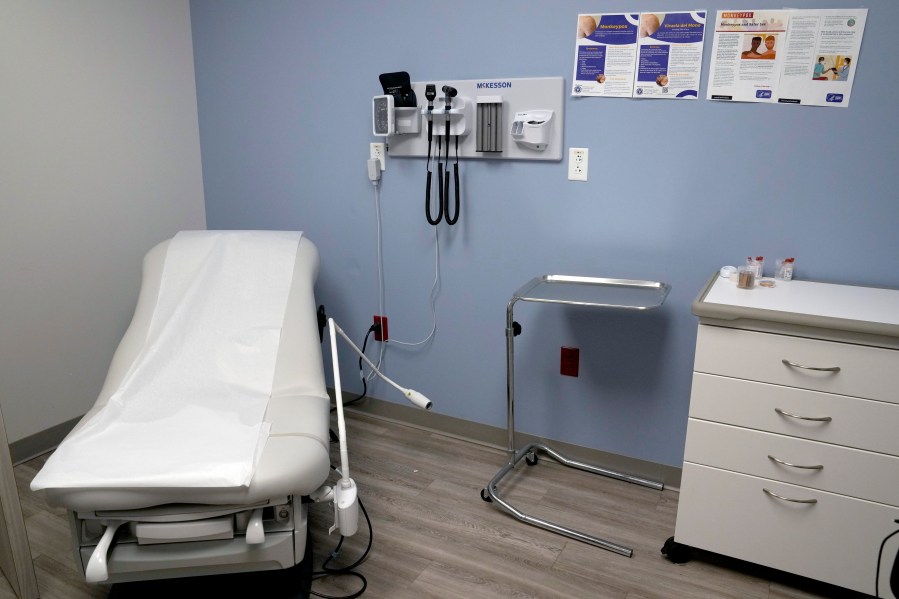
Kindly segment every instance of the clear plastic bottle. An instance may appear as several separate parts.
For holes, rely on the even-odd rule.
[[[754,257],[750,256],[751,257],[747,257],[746,266],[752,270],[754,274],[755,280],[764,276],[764,256],[758,256]]]
[[[737,287],[741,289],[750,289],[754,288],[756,279],[755,272],[755,268],[753,265],[739,266],[737,272]]]
[[[781,260],[777,260],[777,267],[775,275],[776,280],[788,281],[792,280],[795,260],[792,256]]]

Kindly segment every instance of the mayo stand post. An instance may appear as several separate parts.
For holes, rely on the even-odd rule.
[[[524,458],[530,466],[536,463],[535,451],[540,450],[561,464],[566,466],[659,490],[663,490],[663,484],[572,460],[540,442],[532,442],[516,451],[514,421],[514,339],[521,331],[520,325],[513,320],[513,307],[518,300],[525,301],[613,309],[648,310],[661,306],[670,291],[669,284],[659,282],[570,276],[544,275],[533,279],[515,292],[507,305],[506,320],[508,443],[509,462],[498,471],[481,494],[482,499],[493,502],[523,522],[629,557],[633,554],[632,549],[523,513],[500,496],[497,487],[501,480]]]

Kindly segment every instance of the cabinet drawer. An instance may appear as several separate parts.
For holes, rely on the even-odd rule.
[[[780,481],[891,505],[899,507],[899,457],[892,456],[704,421],[690,418],[684,460],[691,462]]]
[[[690,405],[690,417],[713,421],[894,455],[899,455],[899,404],[889,403],[700,373],[694,373]],[[802,418],[830,418],[830,421],[808,420]]]
[[[899,403],[899,351],[894,350],[776,334],[699,325],[695,361],[695,371],[700,372],[878,400]],[[784,359],[798,365],[817,368],[838,368],[840,371],[822,371],[786,365]]]
[[[675,535],[678,542],[812,578],[873,595],[879,548],[884,538],[896,529],[895,518],[899,518],[899,509],[870,502],[689,463],[684,463]],[[767,495],[763,488],[785,497],[817,500],[815,504],[792,503]]]

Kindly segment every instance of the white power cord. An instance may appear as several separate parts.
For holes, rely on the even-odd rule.
[[[380,160],[376,158],[372,158],[367,161],[368,173],[369,178],[374,188],[374,195],[376,215],[377,243],[377,252],[378,286],[379,291],[378,298],[379,315],[384,315],[385,298],[383,272],[383,249],[380,200],[380,181],[381,177]],[[386,343],[382,343],[379,352],[377,363],[377,367],[381,366],[383,361]],[[376,371],[372,370],[368,374],[361,377],[369,381],[373,379]]]
[[[436,308],[436,300],[439,289],[440,281],[440,260],[438,227],[433,227],[435,234],[435,275],[430,294],[430,302],[432,314],[432,327],[430,332],[423,340],[416,342],[409,342],[393,339],[392,342],[399,345],[409,347],[413,347],[425,344],[431,340],[435,334],[437,329]]]
[[[377,258],[379,297],[379,315],[385,315],[385,292],[383,258],[383,240],[381,220],[380,193],[380,181],[381,175],[379,159],[371,159],[367,161],[369,178],[373,183],[376,215],[377,241]],[[435,238],[435,273],[429,297],[432,316],[432,326],[430,331],[424,339],[414,342],[405,341],[393,338],[389,340],[394,344],[410,348],[426,344],[433,338],[437,331],[436,301],[440,286],[440,264],[439,235],[438,228],[434,226]],[[383,361],[386,343],[382,343],[379,352],[377,366],[380,367]],[[376,375],[373,370],[363,377],[369,381]]]

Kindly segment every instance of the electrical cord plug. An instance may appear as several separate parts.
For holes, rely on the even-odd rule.
[[[376,158],[367,159],[368,176],[371,182],[376,186],[381,177],[381,173],[380,160]]]

